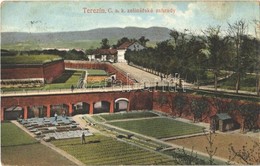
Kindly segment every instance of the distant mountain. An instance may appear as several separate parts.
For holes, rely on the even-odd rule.
[[[85,31],[60,32],[44,33],[35,33],[13,32],[2,32],[1,35],[2,44],[9,44],[21,42],[28,42],[47,43],[51,43],[59,41],[70,41],[91,40],[100,40],[104,38],[113,39],[119,39],[123,37],[134,38],[138,39],[142,36],[144,36],[150,40],[151,41],[162,41],[170,38],[170,29],[163,27],[152,27],[148,28],[132,27],[128,27],[124,28],[101,28]]]

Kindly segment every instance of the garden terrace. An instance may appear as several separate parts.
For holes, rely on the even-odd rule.
[[[23,55],[19,56],[2,56],[1,59],[1,64],[9,64],[7,65],[16,64],[41,64],[48,63],[54,61],[61,60],[62,58],[56,55],[32,55],[24,56],[26,55]]]
[[[195,125],[182,122],[173,119],[167,118],[155,118],[153,119],[146,119],[138,120],[124,121],[112,122],[108,122],[108,124],[112,125],[131,131],[148,136],[154,137],[157,138],[163,138],[174,137],[178,136],[194,134],[198,133],[202,133],[204,128]]]
[[[163,165],[173,165],[174,163],[171,157],[154,152],[142,149],[142,148],[119,141],[117,141],[114,139],[99,135],[93,135],[95,136],[86,137],[86,144],[82,145],[79,139],[69,139],[60,141],[56,140],[51,142],[57,147],[60,148],[78,159],[82,162],[87,165],[152,165],[156,164]]]

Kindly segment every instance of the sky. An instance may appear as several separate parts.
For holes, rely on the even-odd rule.
[[[31,1],[16,2],[6,1],[1,3],[1,32],[49,32],[72,31],[83,31],[97,28],[114,27],[152,27],[154,26],[165,27],[182,31],[187,28],[195,33],[198,33],[210,26],[221,26],[223,30],[227,29],[228,22],[233,23],[241,19],[246,21],[249,25],[248,32],[252,34],[254,33],[254,27],[253,20],[259,20],[260,10],[259,1],[232,1],[228,2],[222,1],[213,1],[209,2],[201,1],[121,1],[64,1],[39,1],[35,2]],[[146,9],[152,10],[152,12],[130,12],[131,9],[139,10]],[[100,11],[104,11],[107,13],[93,13],[97,9]],[[158,12],[157,9],[167,11],[166,13]]]

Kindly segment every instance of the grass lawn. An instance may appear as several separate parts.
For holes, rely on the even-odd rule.
[[[89,69],[87,70],[88,74],[88,75],[93,76],[106,76],[107,74],[105,70],[93,69]]]
[[[240,90],[242,90],[256,92],[256,76],[252,74],[246,74],[245,76],[241,77]],[[224,81],[220,83],[219,82],[220,88],[230,89],[234,90],[235,89],[236,81],[236,76],[234,73],[233,75]]]
[[[148,151],[126,143],[117,141],[111,138],[99,135],[93,135],[95,136],[86,137],[86,144],[81,145],[80,139],[73,139],[59,140],[51,141],[54,145],[72,155],[78,159],[82,162],[87,165],[146,165],[161,164],[159,165],[168,164],[174,164],[172,159],[162,155],[155,152]]]
[[[79,79],[84,71],[77,71],[69,70],[65,70],[65,71],[60,77],[53,81],[53,83],[47,84],[46,83],[43,87],[25,88],[2,88],[3,91],[15,91],[32,90],[44,90],[61,89],[70,89],[73,84],[75,88],[76,87]]]
[[[230,134],[226,133],[228,134],[216,134],[216,136],[213,143],[213,147],[217,147],[216,156],[222,157],[227,159],[228,160],[230,154],[228,148],[230,143],[232,143],[233,144],[235,149],[238,150],[242,150],[243,146],[246,145],[246,149],[248,150],[253,147],[253,141],[255,141],[259,142],[259,139],[246,136],[247,135],[237,134]],[[193,145],[195,151],[196,150],[206,153],[206,146],[210,146],[206,138],[206,136],[195,136],[197,137],[193,137],[187,138],[168,141],[166,142],[171,143],[172,143],[183,146],[187,148],[192,148]],[[235,161],[239,162],[239,159]],[[259,150],[258,153],[260,153]],[[254,154],[257,155],[257,153]]]
[[[15,125],[12,123],[1,123],[1,162],[6,165],[74,165],[74,163],[73,163],[67,159],[56,152],[41,144],[36,140],[23,131]]]
[[[1,64],[42,64],[47,62],[51,62],[52,61],[61,59],[62,58],[56,55],[32,55],[24,56],[26,55],[21,55],[19,56],[2,56],[1,59]]]
[[[172,119],[164,118],[158,118],[154,119],[149,119],[139,120],[127,121],[113,122],[109,122],[109,124],[135,132],[149,136],[157,138],[164,138],[178,136],[191,134],[198,133],[202,132],[203,128],[198,126],[178,121]]]
[[[1,146],[12,146],[17,145],[32,144],[37,143],[37,140],[36,140],[12,123],[1,123]]]
[[[113,114],[101,115],[94,115],[93,118],[96,116],[99,116],[103,118],[107,121],[115,120],[128,119],[139,118],[154,117],[158,116],[157,114],[150,112],[128,112],[126,113],[117,113]]]

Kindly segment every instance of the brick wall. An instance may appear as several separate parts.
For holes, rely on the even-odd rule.
[[[105,70],[107,73],[112,74],[116,74],[116,78],[117,80],[121,80],[123,84],[124,85],[128,84],[132,85],[133,83],[133,81],[128,78],[127,79],[127,75],[121,71],[118,70],[111,65],[112,64],[106,63],[98,63],[92,62],[74,61],[65,61],[65,67],[68,68],[91,69],[98,69]]]
[[[58,61],[56,61],[51,63],[47,63],[43,65],[43,68],[44,78],[47,82],[51,82],[55,79],[62,75],[62,74],[65,70],[65,68],[64,61],[62,60]]]
[[[47,82],[51,82],[54,79],[58,77],[63,73],[65,69],[64,62],[63,60],[58,60],[60,61],[55,61],[50,63],[40,64],[31,64],[25,65],[27,64],[22,65],[18,64],[19,65],[2,65],[1,68],[1,79],[21,79],[40,78],[44,78]]]

